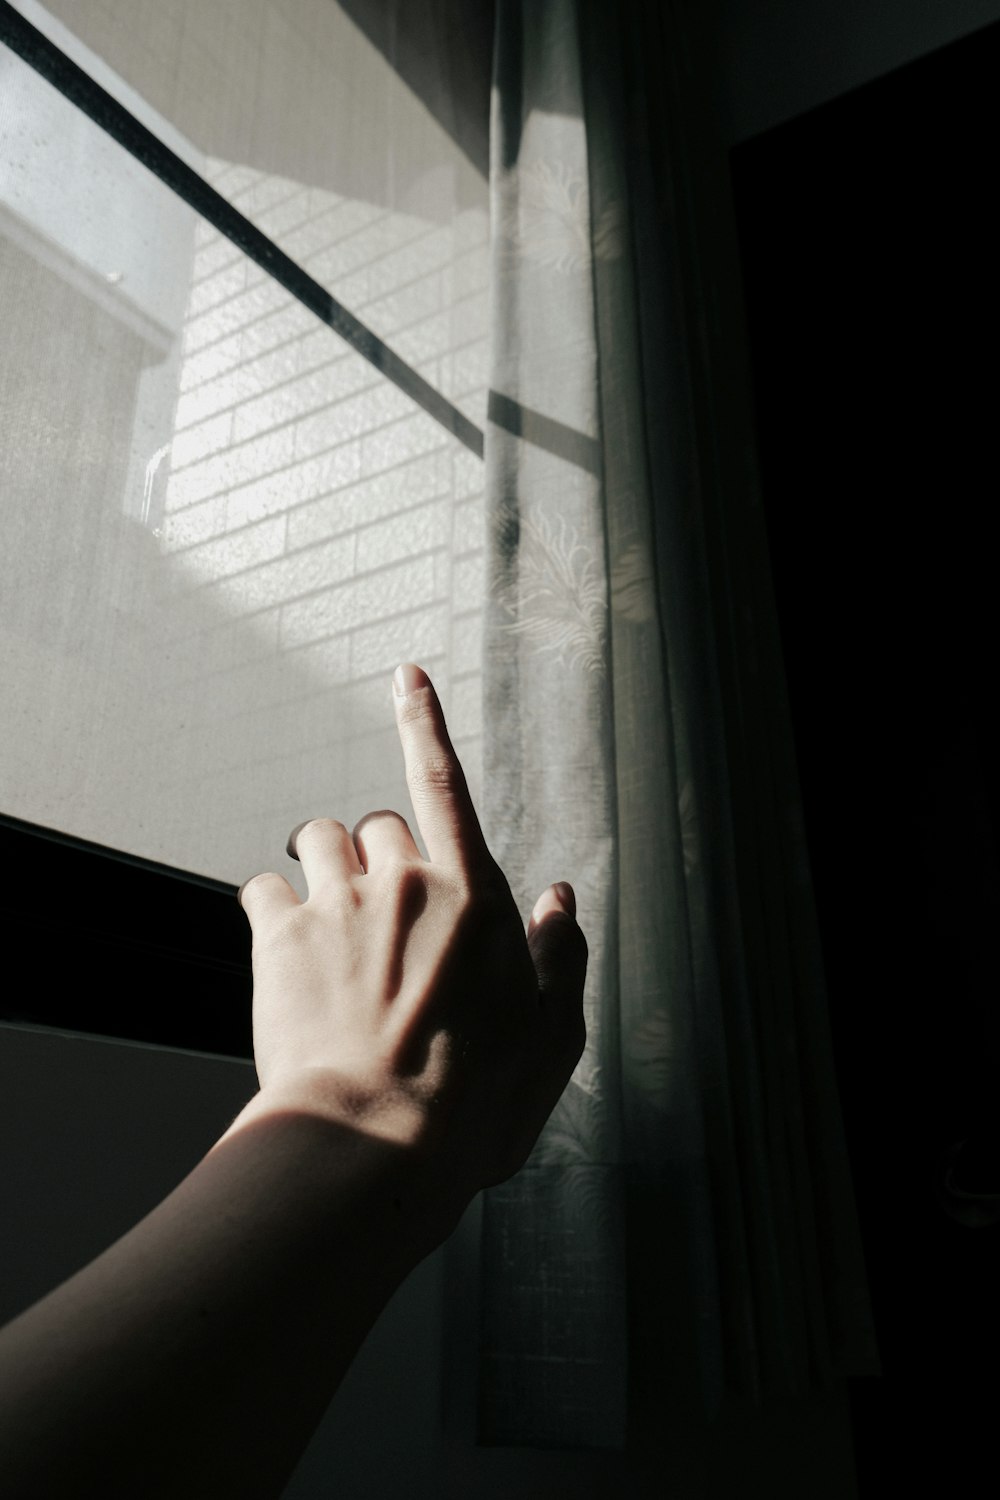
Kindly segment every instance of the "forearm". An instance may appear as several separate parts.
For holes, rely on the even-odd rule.
[[[171,1196],[114,1246],[0,1333],[0,1490],[6,1497],[145,1496],[277,1497],[354,1355],[388,1298],[417,1262],[445,1237],[454,1219],[428,1181],[419,1153],[295,1109],[268,1109],[259,1095],[235,1125]]]

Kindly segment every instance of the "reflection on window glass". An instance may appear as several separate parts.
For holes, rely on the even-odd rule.
[[[6,707],[0,735],[0,811],[234,883],[278,860],[289,826],[323,812],[351,822],[375,805],[408,809],[388,681],[396,661],[412,656],[434,672],[475,792],[479,782],[479,624],[482,589],[482,463],[16,57],[0,51],[0,408],[3,414],[4,547],[0,550],[1,687]],[[426,215],[414,190],[387,204],[383,171],[370,194],[315,176],[309,152],[300,173],[261,162],[207,153],[119,76],[35,5],[18,7],[314,276],[476,421],[484,403],[487,185],[454,161],[454,144],[428,115],[420,171],[436,131],[442,160]],[[265,55],[287,91],[293,58],[280,59],[281,26],[266,26],[253,76],[258,94],[266,87]],[[383,82],[387,65],[358,33],[354,67],[367,49]],[[289,6],[246,5],[262,22]],[[462,180],[447,215],[441,182]],[[91,16],[123,10],[119,4],[80,5]],[[332,7],[319,0],[292,8],[298,16]],[[153,10],[195,14],[200,8],[163,4]]]

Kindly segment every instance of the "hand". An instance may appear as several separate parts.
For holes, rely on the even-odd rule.
[[[304,902],[278,873],[257,874],[239,892],[253,932],[254,1050],[262,1097],[293,1104],[434,1156],[466,1203],[480,1188],[508,1178],[523,1165],[582,1053],[585,1040],[582,1000],[588,953],[569,886],[566,909],[551,885],[537,903],[526,933],[506,879],[489,852],[435,690],[420,668],[409,665],[410,693],[393,696],[411,800],[430,858],[424,861],[403,816],[388,810],[368,813],[352,831],[333,819],[318,818],[293,830],[287,851],[301,862],[310,893]]]
[[[549,887],[526,934],[506,881],[488,852],[432,685],[412,666],[417,683],[395,706],[412,800],[430,858],[422,859],[404,819],[391,811],[369,814],[351,834],[338,822],[321,818],[296,829],[290,844],[305,870],[310,895],[302,902],[279,874],[256,875],[240,892],[253,932],[255,1053],[261,1089],[194,1170],[126,1235],[3,1330],[0,1336],[0,1460],[5,1498],[100,1494],[105,1500],[197,1494],[250,1500],[283,1493],[306,1444],[371,1326],[405,1276],[453,1230],[474,1192],[521,1167],[581,1053],[587,943]]]

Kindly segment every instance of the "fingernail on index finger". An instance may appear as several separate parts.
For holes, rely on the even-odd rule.
[[[393,677],[394,691],[397,697],[404,697],[418,689],[429,685],[429,679],[423,669],[414,663],[403,663],[398,666]]]

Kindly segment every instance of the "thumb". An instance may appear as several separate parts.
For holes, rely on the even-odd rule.
[[[587,942],[575,918],[576,904],[572,887],[567,882],[559,882],[546,888],[536,903],[529,921],[527,936],[529,949],[536,971],[542,999],[552,998],[581,1003],[588,958]]]

